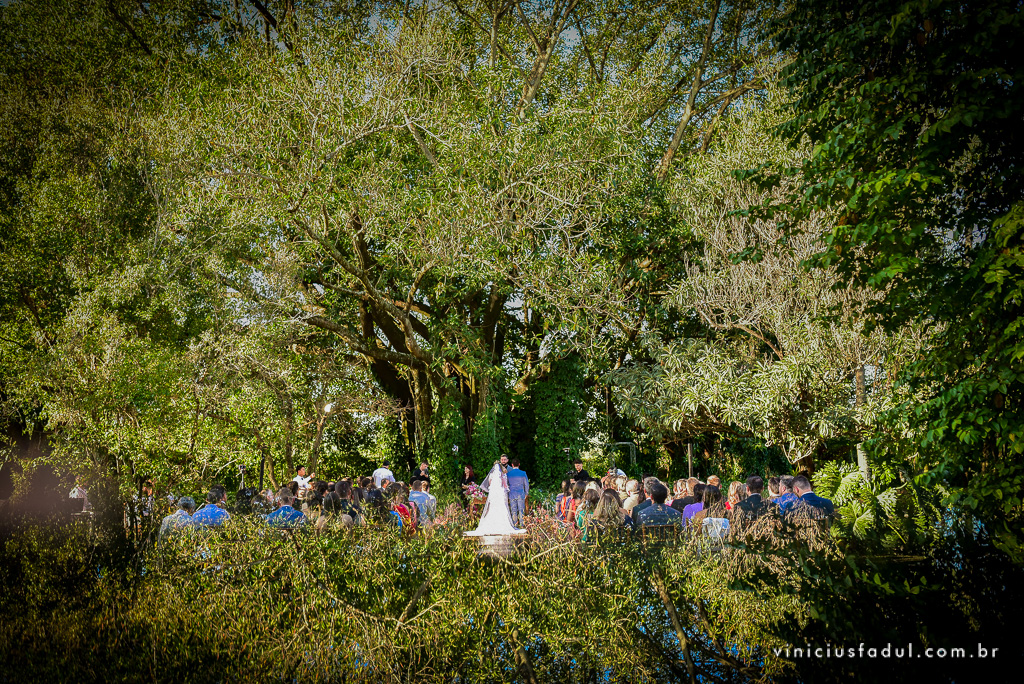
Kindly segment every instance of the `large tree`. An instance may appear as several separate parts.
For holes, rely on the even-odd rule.
[[[908,326],[890,333],[877,329],[867,333],[862,311],[878,296],[870,289],[843,286],[835,268],[809,271],[802,264],[818,251],[818,241],[835,218],[823,210],[810,215],[801,223],[801,233],[784,242],[776,222],[755,219],[745,212],[767,201],[770,194],[753,183],[735,178],[736,171],[769,161],[794,166],[807,155],[807,149],[791,149],[771,132],[781,120],[777,96],[768,107],[745,109],[723,121],[721,136],[705,155],[689,159],[670,188],[672,207],[693,233],[698,246],[682,256],[684,275],[665,298],[665,305],[702,325],[687,338],[661,334],[646,337],[653,361],[633,364],[612,374],[623,410],[670,439],[690,439],[709,433],[730,437],[755,437],[769,445],[778,445],[791,462],[813,469],[813,457],[831,444],[858,445],[875,430],[878,414],[893,406],[900,394],[893,389],[895,377],[921,343],[920,332]],[[755,249],[762,250],[757,259],[737,260],[738,256]]]
[[[526,4],[379,5],[371,16],[326,16],[314,6],[274,19],[271,38],[249,36],[178,69],[175,92],[150,130],[154,148],[162,150],[168,201],[161,227],[203,260],[205,272],[238,295],[248,315],[273,316],[332,334],[355,359],[362,359],[384,391],[404,407],[404,432],[409,445],[447,456],[453,437],[433,430],[454,418],[471,449],[480,424],[492,425],[508,389],[523,391],[548,368],[541,356],[619,345],[618,358],[647,321],[646,295],[677,273],[680,231],[674,227],[656,182],[658,161],[704,144],[727,105],[763,84],[762,55],[747,34],[760,15],[755,5],[657,4],[653,25],[602,6],[559,2]]]

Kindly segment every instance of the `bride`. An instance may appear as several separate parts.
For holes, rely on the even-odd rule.
[[[495,463],[484,482],[483,488],[489,492],[480,521],[476,530],[464,532],[465,536],[498,536],[503,535],[526,534],[526,530],[515,528],[512,523],[508,501],[507,488],[499,461]]]

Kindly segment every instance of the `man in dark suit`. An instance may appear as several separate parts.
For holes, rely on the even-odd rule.
[[[631,512],[631,515],[635,521],[639,513],[654,504],[651,495],[652,488],[660,482],[656,478],[648,476],[643,479],[642,489],[640,493],[642,498],[634,507]]]
[[[794,494],[799,498],[788,510],[789,514],[794,515],[801,513],[815,519],[831,519],[835,513],[833,501],[814,494],[809,480],[804,476],[800,475],[793,479],[792,485]]]
[[[759,518],[770,510],[771,504],[762,498],[764,483],[762,477],[755,475],[746,478],[746,485],[748,492],[748,497],[744,500],[736,504],[734,510],[734,515],[737,519],[736,522],[749,521],[755,520]]]

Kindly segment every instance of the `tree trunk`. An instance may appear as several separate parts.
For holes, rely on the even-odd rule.
[[[856,406],[860,409],[866,402],[866,389],[865,372],[864,363],[859,363],[855,370],[856,398]],[[857,460],[859,469],[866,483],[871,481],[871,473],[865,450],[862,442],[857,444],[856,448]]]

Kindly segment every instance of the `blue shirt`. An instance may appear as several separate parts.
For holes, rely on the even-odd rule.
[[[800,500],[793,492],[787,492],[774,499],[774,502],[778,505],[780,514],[785,514]]]
[[[524,498],[528,495],[529,489],[529,483],[528,478],[525,472],[518,468],[511,468],[507,471],[506,476],[509,488],[509,498]]]
[[[305,514],[289,505],[285,505],[278,508],[278,509],[266,516],[267,523],[276,527],[300,527],[306,525],[308,520]]]
[[[421,522],[426,523],[431,522],[436,513],[436,499],[432,496],[425,492],[413,490],[409,495],[409,501],[415,505],[418,509]]]
[[[192,516],[193,523],[210,527],[215,527],[221,525],[231,518],[229,513],[225,510],[214,504],[207,503]]]

